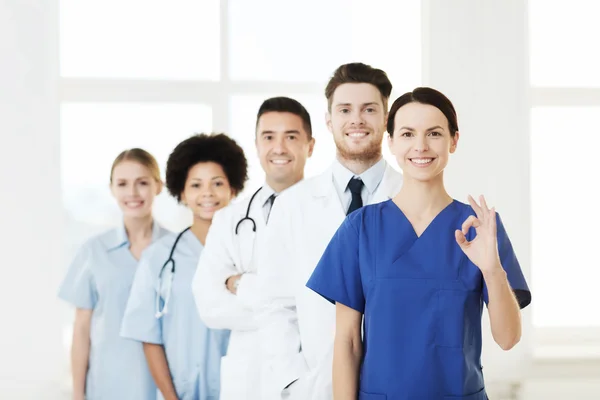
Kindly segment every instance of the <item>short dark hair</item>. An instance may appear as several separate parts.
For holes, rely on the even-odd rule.
[[[363,63],[348,63],[337,68],[326,86],[325,93],[328,103],[328,109],[330,112],[334,93],[337,88],[342,85],[348,83],[367,83],[376,87],[380,92],[385,110],[387,111],[388,101],[392,91],[392,84],[387,75],[383,70],[374,68]]]
[[[208,134],[203,133],[194,135],[178,144],[168,158],[166,169],[166,186],[170,194],[180,202],[181,198],[190,169],[197,164],[203,162],[213,162],[221,165],[233,190],[237,194],[243,190],[245,183],[248,179],[248,164],[243,149],[230,137],[222,133],[216,133]]]
[[[448,120],[449,130],[452,137],[454,137],[459,130],[456,111],[451,101],[442,93],[434,89],[427,87],[418,87],[411,92],[407,92],[394,101],[390,109],[387,125],[387,131],[390,136],[392,136],[395,128],[395,115],[400,108],[407,104],[415,102],[433,106],[440,110]]]
[[[294,114],[301,118],[303,125],[303,127],[307,134],[310,140],[312,137],[312,128],[310,115],[304,106],[297,100],[287,97],[280,96],[278,97],[273,97],[266,100],[261,105],[257,114],[256,125],[257,128],[261,116],[266,113],[271,112],[286,112]]]

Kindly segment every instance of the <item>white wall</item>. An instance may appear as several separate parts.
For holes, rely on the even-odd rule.
[[[467,0],[424,0],[424,83],[442,91],[452,100],[457,110],[461,135],[457,152],[453,157],[447,170],[448,189],[455,198],[466,202],[467,194],[477,195],[484,194],[491,205],[495,205],[502,218],[527,278],[530,270],[530,208],[529,175],[530,171],[527,24],[527,2],[520,0],[485,1]],[[530,353],[531,315],[527,308],[524,312],[524,332],[522,342],[507,354],[494,344],[488,328],[485,335],[483,363],[487,383],[508,382],[520,379],[528,367]],[[484,324],[490,326],[486,317]]]
[[[0,264],[0,399],[58,399],[57,375],[62,372],[61,319],[55,294],[62,260],[63,231],[59,165],[59,121],[57,95],[58,72],[57,37],[57,0],[0,0],[0,141],[0,224],[2,228],[0,240],[1,253]]]

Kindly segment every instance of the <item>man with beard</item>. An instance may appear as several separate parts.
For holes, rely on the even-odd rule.
[[[388,200],[398,193],[402,182],[402,176],[388,165],[382,157],[381,147],[387,119],[387,107],[392,85],[385,72],[361,63],[341,65],[333,74],[325,90],[328,103],[327,124],[336,144],[336,159],[331,167],[319,176],[301,182],[280,195],[272,210],[266,236],[269,251],[263,252],[258,264],[263,297],[259,312],[260,317],[263,366],[261,377],[262,398],[266,400],[294,399],[303,400],[328,400],[332,398],[332,360],[335,329],[335,306],[310,290],[305,285],[331,239],[346,216],[362,206]]]

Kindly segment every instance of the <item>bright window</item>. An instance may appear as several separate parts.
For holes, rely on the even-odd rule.
[[[78,0],[60,0],[60,53],[61,73],[62,77],[92,78],[194,80],[219,80],[220,75],[219,18],[219,0],[104,0],[100,1]]]
[[[597,254],[600,220],[600,214],[593,211],[598,184],[596,151],[600,148],[600,135],[594,128],[600,110],[600,106],[587,108],[551,107],[537,107],[532,110],[532,166],[531,170],[532,216],[532,242],[533,280],[535,297],[533,318],[535,326],[600,326],[600,315],[597,311],[597,284],[600,280],[600,263]]]
[[[531,85],[538,87],[600,87],[600,58],[598,54],[598,38],[600,38],[600,25],[597,20],[600,13],[600,2],[593,0],[571,0],[567,1],[551,0],[529,0],[530,8],[530,38],[531,42],[530,51],[530,68]]]
[[[140,147],[148,151],[156,157],[164,178],[164,167],[169,154],[179,142],[195,133],[210,132],[212,128],[212,111],[209,106],[198,104],[167,104],[109,103],[63,103],[61,110],[61,164],[64,206],[71,220],[87,224],[102,225],[118,223],[120,213],[109,191],[109,178],[111,165],[115,157],[123,150],[133,147]],[[164,191],[156,201],[156,210],[157,218],[167,221],[176,214],[173,200]]]
[[[229,6],[230,60],[229,71],[231,80],[287,82],[310,82],[325,83],[336,68],[343,63],[361,61],[385,70],[396,88],[402,92],[411,90],[421,82],[421,0],[392,1],[388,0],[371,0],[368,4],[362,0],[319,0],[293,1],[269,0],[229,0]]]
[[[598,179],[595,151],[600,145],[600,140],[596,120],[600,112],[600,59],[596,50],[600,30],[596,20],[600,10],[600,3],[593,0],[572,0],[568,2],[553,0],[529,0],[531,97],[533,101],[531,115],[531,178],[532,250],[533,322],[542,341],[553,346],[562,337],[590,337],[588,333],[600,327],[596,284],[600,278],[600,262],[597,257],[599,216],[593,210]],[[572,343],[579,345],[585,341],[578,340]]]

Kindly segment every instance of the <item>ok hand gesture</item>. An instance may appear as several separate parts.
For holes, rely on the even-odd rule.
[[[455,237],[458,244],[467,257],[484,273],[492,271],[501,266],[498,252],[497,241],[497,236],[496,213],[494,207],[489,209],[483,196],[480,196],[480,205],[469,195],[469,202],[477,216],[470,215],[464,222],[462,226],[462,230],[455,230]],[[476,235],[473,240],[468,241],[465,236],[471,227],[475,227]]]

